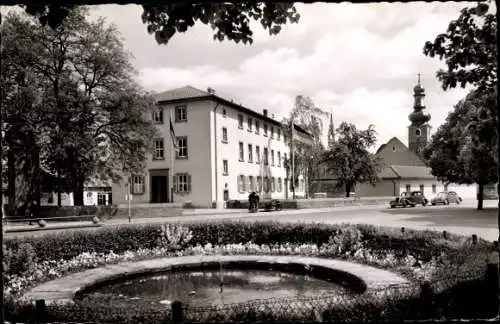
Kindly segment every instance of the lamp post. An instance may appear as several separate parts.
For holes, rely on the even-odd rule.
[[[132,189],[132,176],[131,171],[125,168],[124,171],[124,173],[129,175],[127,182],[125,184],[126,189],[126,193],[125,196],[127,201],[128,207],[128,219],[129,225],[131,222],[131,209]]]

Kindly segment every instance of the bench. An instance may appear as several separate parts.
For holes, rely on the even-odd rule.
[[[327,193],[325,192],[320,192],[316,193],[313,193],[313,198],[327,198]]]

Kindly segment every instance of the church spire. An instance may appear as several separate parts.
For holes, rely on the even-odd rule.
[[[332,111],[331,109],[330,117],[330,121],[328,133],[328,145],[331,149],[335,143],[335,131],[333,121],[333,116]]]
[[[422,111],[426,108],[425,107],[422,102],[422,101],[425,96],[425,89],[421,86],[420,73],[418,73],[418,82],[414,89],[414,103],[413,112],[409,116],[409,120],[415,125],[420,125],[426,123],[430,120],[430,115]]]

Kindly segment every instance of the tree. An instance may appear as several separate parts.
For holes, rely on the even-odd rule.
[[[167,44],[176,33],[183,33],[199,22],[210,26],[215,32],[213,36],[215,40],[224,41],[226,38],[237,43],[252,44],[253,40],[253,33],[250,27],[250,20],[259,21],[264,29],[268,31],[270,35],[277,35],[286,23],[297,23],[300,18],[293,3],[285,3],[265,1],[257,2],[247,2],[237,3],[205,3],[177,2],[156,4],[143,4],[142,20],[147,26],[148,32],[154,35],[158,44]],[[61,25],[69,16],[75,4],[53,4],[49,5],[39,4],[23,5],[28,14],[38,17],[41,25],[48,25],[54,29]]]
[[[495,117],[490,114],[494,110],[488,107],[495,104],[495,95],[482,94],[477,91],[472,91],[465,99],[460,101],[449,114],[445,122],[433,136],[430,145],[424,149],[424,157],[432,170],[432,174],[442,181],[450,183],[469,184],[478,183],[478,210],[483,209],[484,185],[498,182],[496,155],[495,144],[497,139],[495,126],[496,122]]]
[[[490,6],[489,2],[479,2],[475,7],[462,9],[458,19],[450,22],[447,32],[437,36],[434,42],[426,41],[424,48],[424,54],[431,57],[438,56],[440,60],[444,59],[447,66],[447,71],[440,69],[436,75],[441,82],[444,90],[454,88],[458,85],[464,88],[468,83],[482,92],[488,92],[496,87],[497,81],[496,14],[489,12]]]
[[[342,122],[337,129],[338,138],[335,144],[327,151],[323,154],[322,159],[328,169],[337,175],[337,188],[345,188],[346,197],[349,197],[351,192],[358,183],[363,183],[367,182],[374,185],[378,180],[378,175],[381,164],[379,159],[367,149],[376,144],[376,133],[373,124],[365,130],[358,130],[353,124]]]
[[[88,12],[85,8],[78,7],[72,11],[60,26],[55,29],[42,26],[32,20],[13,15],[7,17],[6,25],[10,24],[12,32],[10,47],[13,54],[31,67],[43,87],[38,96],[43,103],[38,111],[43,111],[44,121],[38,124],[43,130],[43,146],[40,150],[44,158],[41,164],[50,171],[65,179],[74,194],[75,205],[83,205],[83,195],[84,183],[97,174],[102,179],[118,180],[124,167],[131,171],[138,171],[143,168],[147,153],[151,147],[151,139],[156,135],[156,129],[149,119],[151,109],[154,105],[153,97],[142,90],[133,80],[134,70],[129,61],[130,56],[123,48],[119,35],[114,26],[106,26],[103,19],[91,23],[84,20]]]
[[[308,183],[307,188],[309,188],[319,164],[319,160],[325,149],[321,141],[321,137],[323,130],[323,123],[322,118],[328,114],[314,104],[311,98],[300,95],[295,98],[295,104],[288,118],[284,118],[282,122],[285,136],[292,140],[292,123],[298,126],[312,136],[312,145],[304,143],[294,137],[294,141],[289,141],[289,145],[292,153],[290,157],[284,162],[291,172],[291,163],[292,155],[295,159],[294,164],[293,186],[292,187],[293,193],[298,182],[298,176],[305,173]]]
[[[38,162],[41,143],[38,140],[43,131],[44,112],[39,99],[39,94],[43,86],[30,65],[26,55],[30,50],[30,44],[21,44],[15,37],[17,30],[15,25],[7,22],[1,25],[2,41],[2,47],[0,51],[0,55],[2,62],[2,67],[0,71],[2,115],[2,133],[5,137],[2,143],[7,150],[7,170],[9,213],[13,215],[19,212],[24,214],[27,207],[27,201],[35,200],[39,201],[39,193],[40,171]],[[9,20],[15,23],[18,17],[11,15]]]
[[[461,13],[457,20],[450,22],[447,32],[437,36],[434,42],[426,42],[423,50],[424,54],[431,57],[438,56],[440,60],[444,59],[448,69],[437,71],[437,78],[441,81],[444,91],[459,86],[464,87],[469,84],[473,86],[475,91],[474,100],[470,97],[468,107],[474,109],[469,116],[472,120],[471,128],[467,130],[470,136],[466,145],[461,152],[460,158],[469,162],[464,166],[470,170],[476,163],[490,163],[490,154],[486,154],[488,161],[480,160],[473,160],[472,156],[480,158],[479,154],[489,153],[483,145],[494,144],[482,135],[489,133],[497,135],[489,138],[496,138],[496,147],[494,160],[497,170],[497,182],[500,175],[499,163],[500,141],[500,129],[497,106],[488,102],[496,98],[498,86],[497,71],[497,56],[496,13],[491,12],[490,7],[491,1],[477,3],[475,7],[462,9]],[[497,218],[500,226],[500,207]],[[481,135],[482,139],[474,136],[474,132],[479,132],[475,135]],[[479,192],[482,198],[482,187],[479,183],[480,188]],[[477,105],[472,102],[482,102]],[[458,127],[459,131],[465,129]],[[479,174],[474,175],[480,178]],[[486,125],[490,127],[488,131]],[[460,155],[455,155],[457,159]],[[464,177],[463,181],[468,181]]]

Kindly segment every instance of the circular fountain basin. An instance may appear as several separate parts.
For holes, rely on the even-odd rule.
[[[308,294],[360,294],[368,290],[385,288],[394,285],[407,283],[406,279],[392,272],[364,265],[338,260],[312,257],[288,256],[227,255],[223,256],[189,256],[148,260],[110,265],[73,274],[44,283],[27,291],[22,298],[28,300],[45,299],[47,304],[67,302],[87,296],[113,296],[113,300],[120,299],[137,303],[143,301],[167,305],[173,300],[178,299],[186,302],[199,301],[207,304],[233,302],[244,300],[289,296],[308,296]],[[223,291],[220,295],[221,264],[223,269],[222,273]]]
[[[84,295],[93,298],[112,298],[114,303],[127,304],[143,303],[164,305],[169,306],[171,301],[177,300],[197,306],[206,306],[245,302],[258,299],[296,297],[309,297],[338,294],[355,294],[354,291],[332,281],[324,280],[307,275],[270,270],[236,269],[206,270],[199,270],[179,271],[153,275],[126,280],[113,282],[88,292]]]

